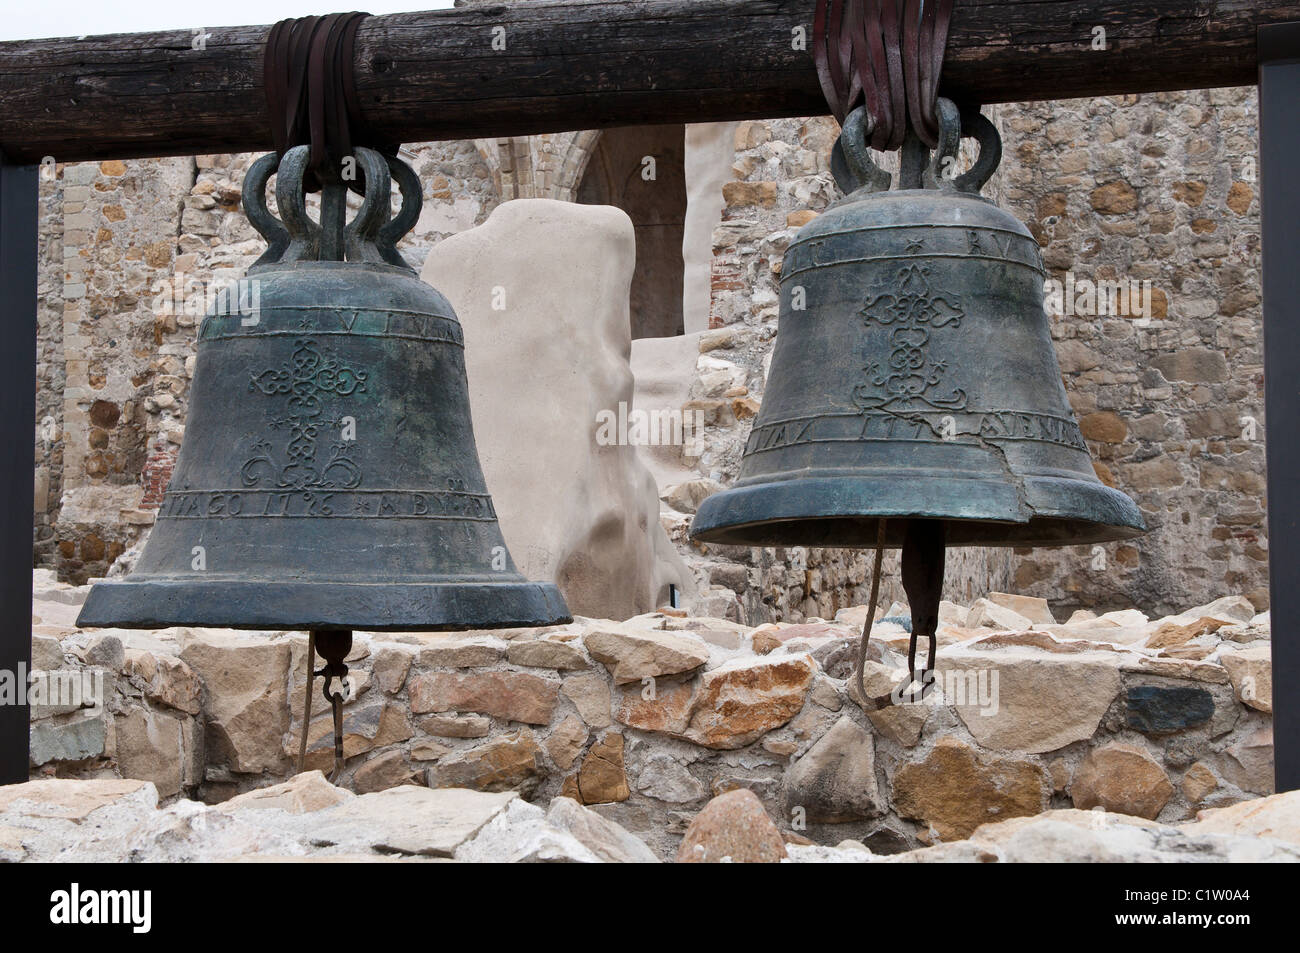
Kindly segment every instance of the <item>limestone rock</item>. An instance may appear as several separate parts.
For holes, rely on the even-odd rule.
[[[691,603],[695,588],[692,576],[660,525],[658,491],[632,440],[619,438],[619,418],[635,424],[628,289],[636,262],[634,228],[619,208],[540,199],[519,199],[498,205],[483,224],[439,241],[428,254],[421,276],[444,294],[455,308],[463,330],[474,430],[481,463],[510,553],[526,578],[557,583],[571,612],[593,617],[624,618],[659,605],[671,584]]]
[[[545,819],[553,826],[570,834],[602,861],[612,863],[660,863],[659,859],[646,844],[619,825],[587,809],[571,798],[557,797],[551,800]]]
[[[87,665],[102,667],[111,672],[118,672],[123,668],[125,661],[125,652],[123,643],[117,636],[104,634],[93,638],[86,646],[82,653],[84,659]]]
[[[1220,661],[1231,679],[1236,697],[1249,707],[1268,713],[1272,713],[1271,668],[1271,650],[1266,646],[1258,648],[1248,648],[1237,651],[1226,651],[1221,654]]]
[[[678,863],[777,863],[787,856],[785,844],[779,832],[756,795],[748,789],[741,788],[715,797],[691,822],[681,843],[677,856]]]
[[[490,820],[473,838],[456,849],[454,856],[458,862],[506,864],[529,863],[599,863],[602,859],[566,830],[552,825],[541,808],[516,799]]]
[[[1284,842],[1260,837],[1214,835],[1193,833],[1133,817],[1096,811],[1054,810],[1037,815],[982,826],[967,840],[880,859],[885,863],[926,863],[963,861],[1017,863],[1156,863],[1294,862],[1300,859],[1300,850]]]
[[[414,733],[405,709],[398,704],[378,698],[373,702],[344,709],[343,726],[343,751],[346,760],[377,748],[382,748],[408,740]],[[308,742],[304,769],[309,770],[323,770],[332,768],[334,757],[333,721],[331,712],[327,711],[315,715],[308,729]],[[296,759],[300,739],[296,733],[286,738],[284,757]]]
[[[976,656],[969,652],[940,654],[936,670],[946,679],[950,670],[960,674],[968,682],[973,675],[977,685],[981,670],[987,670],[987,684],[994,704],[953,705],[958,715],[979,744],[986,748],[1034,753],[1050,752],[1092,736],[1121,686],[1120,674],[1114,660],[1096,653],[1065,656],[1039,655],[1028,648]]]
[[[544,746],[556,766],[565,772],[571,768],[588,740],[589,733],[585,725],[575,716],[570,715],[565,717],[544,742]]]
[[[231,770],[245,773],[278,772],[288,765],[281,741],[289,728],[289,707],[287,693],[291,648],[287,640],[262,641],[211,630],[192,631],[182,647],[181,658],[204,683],[205,758],[209,764],[228,764]]]
[[[589,749],[583,760],[577,776],[579,799],[583,804],[592,804],[625,801],[630,797],[624,762],[624,736],[617,732],[609,732]]]
[[[531,640],[533,641],[513,642],[507,648],[507,660],[514,665],[562,670],[574,670],[590,668],[589,664],[583,654],[576,646],[563,642],[544,639]]]
[[[180,793],[183,786],[197,784],[201,779],[197,772],[186,778],[185,767],[194,760],[186,757],[185,725],[182,718],[160,711],[137,708],[115,719],[116,757],[120,771],[124,777],[153,781],[160,797],[168,797]]]
[[[401,750],[389,750],[367,761],[356,770],[353,777],[353,783],[356,793],[361,794],[380,791],[410,783],[420,783],[419,772],[411,767]]]
[[[1218,788],[1219,780],[1210,767],[1203,762],[1198,761],[1188,768],[1184,775],[1181,785],[1185,796],[1193,804],[1199,804]]]
[[[558,700],[560,683],[527,673],[490,671],[469,673],[435,672],[413,676],[409,681],[408,692],[412,711],[416,713],[457,711],[478,713],[527,724],[544,725],[550,722]]]
[[[785,781],[785,801],[788,812],[802,806],[808,821],[816,823],[837,823],[869,817],[882,813],[884,806],[878,789],[874,764],[874,746],[872,736],[847,717],[843,717],[787,771]]]
[[[326,809],[352,799],[354,795],[345,789],[332,785],[319,770],[313,770],[296,775],[286,782],[241,794],[217,806],[218,811],[230,812],[244,810],[279,810],[294,814],[306,814]]]
[[[1300,792],[1291,791],[1266,797],[1244,801],[1222,808],[1209,809],[1200,811],[1195,822],[1182,825],[1181,829],[1188,834],[1216,834],[1271,838],[1300,846]]]
[[[32,639],[32,669],[39,671],[54,671],[65,667],[65,660],[62,646],[58,639],[48,636],[33,634]]]
[[[686,804],[701,800],[708,795],[708,788],[690,773],[686,766],[667,752],[655,752],[648,756],[637,775],[635,787],[639,793],[670,804]]]
[[[585,634],[584,643],[589,653],[609,668],[617,686],[639,681],[645,678],[686,673],[698,668],[710,659],[708,649],[701,640],[667,632],[648,632],[618,631],[612,628],[592,631]]]
[[[1145,642],[1146,648],[1166,648],[1184,645],[1193,639],[1216,631],[1229,623],[1223,620],[1205,616],[1186,623],[1172,620],[1161,623]]]
[[[394,695],[401,691],[404,686],[415,655],[411,650],[393,645],[382,645],[375,650],[372,663],[372,675],[377,686],[384,692],[390,695]]]
[[[651,687],[630,686],[620,690],[615,718],[619,723],[642,730],[680,736],[684,734],[688,728],[695,695],[693,683],[660,682]]]
[[[891,705],[876,710],[865,703],[859,693],[856,676],[850,674],[846,681],[849,697],[865,711],[874,728],[883,736],[904,747],[910,748],[916,745],[920,738],[933,706],[924,702],[915,704],[908,703]],[[873,699],[893,692],[897,683],[904,677],[904,671],[889,668],[876,662],[867,661],[863,670],[863,682],[869,697]]]
[[[1174,788],[1161,765],[1145,749],[1119,742],[1114,742],[1091,751],[1076,772],[1069,791],[1075,807],[1084,810],[1099,806],[1109,812],[1155,819],[1174,794]]]
[[[611,709],[611,693],[608,681],[603,676],[593,672],[572,676],[563,681],[561,691],[572,702],[587,725],[597,729],[607,727],[612,724]]]
[[[427,785],[432,788],[463,787],[478,791],[498,792],[516,790],[526,797],[531,796],[546,773],[541,761],[542,751],[528,732],[521,731],[512,735],[500,737],[475,748],[459,751],[445,757],[437,764],[427,770]]]
[[[500,660],[506,651],[506,644],[499,639],[479,637],[464,638],[458,635],[435,635],[436,641],[421,648],[418,653],[418,665],[422,668],[472,668],[488,666]]]
[[[703,674],[692,708],[691,718],[683,737],[705,747],[720,749],[729,749],[742,747],[790,721],[803,707],[817,667],[809,655],[748,658],[736,659]]]
[[[1010,610],[1034,624],[1054,624],[1055,620],[1045,599],[999,592],[990,592],[987,597],[987,601]],[[957,625],[970,625],[970,622],[958,622]]]
[[[518,796],[513,793],[488,793],[454,788],[438,790],[407,785],[354,798],[312,817],[310,831],[314,841],[357,850],[377,850],[405,855],[450,857],[460,845],[469,840]]]
[[[409,754],[412,760],[421,761],[436,761],[453,750],[450,746],[430,739],[425,739],[413,742],[409,750]]]
[[[1271,725],[1265,725],[1252,731],[1227,749],[1219,766],[1223,777],[1243,790],[1251,793],[1265,795],[1273,794],[1275,789],[1273,736]]]
[[[895,773],[893,784],[894,807],[900,815],[924,822],[944,841],[966,838],[981,824],[1013,817],[1034,815],[1046,808],[1052,783],[1046,771],[1036,762],[1023,758],[980,753],[956,738],[946,737],[940,739],[924,760],[903,765]]]
[[[482,716],[471,714],[444,714],[430,714],[418,721],[419,726],[424,732],[441,737],[462,738],[476,738],[488,736],[491,726],[491,719]]]
[[[1017,631],[1027,630],[1033,625],[1033,621],[1020,613],[987,599],[977,599],[970,608],[966,623],[969,628],[987,627]]]
[[[703,478],[688,481],[669,487],[661,494],[660,499],[674,509],[681,513],[694,514],[705,498],[724,489],[721,484],[711,479]]]
[[[1255,615],[1255,609],[1252,603],[1242,596],[1226,596],[1205,605],[1191,608],[1180,614],[1185,617],[1210,617],[1235,622],[1250,622]]]
[[[149,651],[131,650],[126,653],[123,671],[128,677],[137,677],[143,683],[146,696],[151,700],[191,715],[197,715],[201,707],[202,683],[197,674],[181,659],[164,654],[156,656]]]
[[[147,781],[123,779],[82,780],[66,779],[48,779],[0,786],[0,813],[20,812],[27,817],[59,819],[77,822],[83,821],[100,809],[127,802],[156,808],[158,801],[156,789]]]

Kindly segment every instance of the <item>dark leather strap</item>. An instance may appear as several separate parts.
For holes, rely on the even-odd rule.
[[[272,27],[264,53],[264,82],[275,150],[281,156],[294,145],[310,145],[309,175],[304,179],[309,191],[317,191],[323,183],[337,181],[341,160],[353,154],[354,145],[367,145],[389,156],[396,156],[397,145],[372,142],[365,129],[356,90],[354,64],[357,31],[368,14],[353,12],[281,20]]]
[[[940,74],[955,0],[817,0],[814,16],[813,54],[819,81],[831,111],[840,122],[861,102],[872,119],[870,144],[881,151],[900,148],[909,127],[932,149],[937,145],[939,128],[936,107]]]

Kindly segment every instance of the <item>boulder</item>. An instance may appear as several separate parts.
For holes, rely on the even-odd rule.
[[[879,815],[885,808],[876,782],[873,737],[847,717],[843,717],[787,771],[785,778],[785,801],[787,813],[803,807],[806,820],[815,823],[839,823]]]
[[[1099,806],[1109,812],[1155,819],[1174,794],[1174,789],[1161,764],[1144,749],[1126,743],[1114,742],[1090,751],[1074,775],[1069,791],[1075,807],[1084,810]]]
[[[627,800],[630,796],[624,761],[624,736],[617,732],[608,732],[587,751],[577,775],[577,800],[584,804],[613,803]]]
[[[892,796],[896,811],[902,816],[924,822],[940,840],[957,840],[967,837],[982,824],[1011,817],[1034,815],[1046,808],[1052,787],[1048,773],[1036,762],[1020,757],[1001,756],[977,751],[955,737],[940,738],[924,760],[903,764],[895,773]]]
[[[990,592],[987,597],[988,602],[1010,610],[1034,624],[1052,624],[1056,622],[1045,599],[999,592]],[[959,625],[969,625],[964,622],[955,622]]]
[[[602,861],[612,863],[660,863],[659,859],[646,844],[619,825],[587,809],[571,798],[557,797],[551,800],[545,819],[550,825],[571,835]]]
[[[634,228],[626,213],[616,208],[539,199],[520,199],[500,204],[482,225],[447,238],[431,248],[421,276],[448,297],[463,326],[472,415],[479,456],[509,550],[525,577],[556,582],[573,613],[602,618],[624,618],[665,604],[672,584],[689,604],[695,593],[693,578],[659,522],[658,488],[628,434],[634,418],[629,285],[635,264]]]
[[[431,712],[472,712],[527,724],[544,725],[550,722],[558,700],[560,683],[533,674],[507,671],[470,672],[434,672],[410,677],[408,690],[412,712],[419,714]]]
[[[515,790],[526,797],[531,796],[545,776],[541,749],[528,731],[521,731],[514,734],[497,738],[475,748],[459,750],[442,758],[436,765],[427,769],[426,782],[430,788],[467,788],[477,791],[498,792]]]
[[[327,780],[322,772],[314,770],[296,775],[286,782],[254,790],[237,796],[217,806],[218,811],[231,812],[249,810],[277,810],[295,814],[307,814],[338,805],[355,797],[350,791],[335,786]]]
[[[1300,791],[1291,791],[1266,797],[1244,801],[1226,807],[1208,809],[1198,812],[1195,822],[1182,825],[1180,829],[1189,834],[1214,834],[1269,838],[1300,846]]]
[[[681,842],[677,855],[678,863],[777,863],[788,855],[783,838],[756,795],[748,789],[741,788],[717,796],[692,820]]]
[[[660,676],[681,674],[700,668],[709,658],[708,646],[697,637],[663,631],[637,631],[610,627],[588,631],[583,640],[588,652],[610,669],[615,685],[622,685]]]
[[[246,773],[279,772],[286,768],[289,761],[282,744],[289,729],[290,713],[287,694],[291,647],[287,639],[261,639],[213,630],[185,630],[180,657],[204,684],[205,757],[208,764],[226,764],[234,772]]]
[[[1268,713],[1272,713],[1271,670],[1271,651],[1267,645],[1257,648],[1247,648],[1235,651],[1223,651],[1220,656],[1220,662],[1227,671],[1237,699],[1252,708]]]
[[[958,676],[967,682],[984,678],[992,704],[957,704],[953,707],[976,741],[985,748],[1033,753],[1049,752],[1091,737],[1122,686],[1115,653],[1082,653],[1062,656],[1039,653],[1029,648],[1013,648],[994,653],[955,650],[939,656],[936,669],[945,681]]]
[[[689,723],[682,735],[687,739],[708,748],[730,749],[743,747],[793,718],[803,707],[817,667],[807,654],[794,656],[766,656],[736,659],[703,674],[692,707]]]

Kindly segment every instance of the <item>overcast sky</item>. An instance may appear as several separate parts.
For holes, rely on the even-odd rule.
[[[219,4],[200,5],[169,0],[129,0],[125,3],[107,3],[102,0],[11,0],[0,23],[0,40],[44,38],[272,23],[284,18],[356,10],[375,14],[438,9],[452,6],[452,0],[358,0],[354,5],[329,4],[327,0],[224,0]],[[196,15],[206,19],[195,23]]]

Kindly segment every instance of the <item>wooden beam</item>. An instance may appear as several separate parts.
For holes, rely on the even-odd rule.
[[[370,17],[358,36],[357,87],[367,116],[380,136],[408,141],[520,135],[621,125],[814,115],[826,112],[809,54],[792,42],[796,27],[810,35],[814,0],[645,0],[615,1],[479,4],[450,10]],[[270,146],[261,77],[262,50],[269,26],[213,28],[200,40],[187,31],[0,43],[0,148],[15,162],[61,161],[259,150]],[[943,87],[948,94],[987,103],[1253,84],[1257,81],[1256,33],[1261,26],[1300,18],[1300,0],[958,0]],[[1105,30],[1106,50],[1094,49],[1097,29]]]

